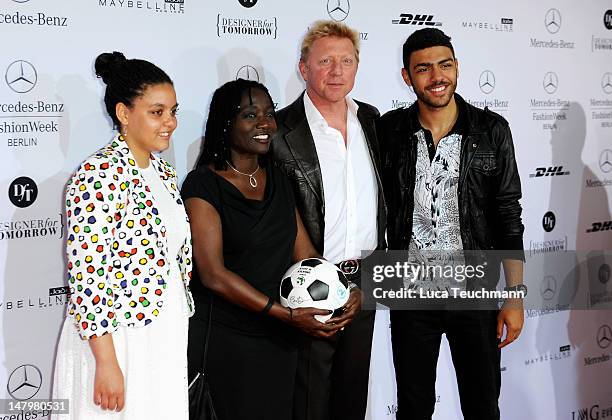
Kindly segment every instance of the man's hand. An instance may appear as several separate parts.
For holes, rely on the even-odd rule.
[[[332,318],[326,322],[335,326],[340,329],[343,328],[350,323],[361,310],[362,296],[362,292],[359,288],[355,287],[351,291],[347,302],[343,309],[343,314],[340,316]]]
[[[499,343],[498,347],[502,348],[516,340],[519,336],[523,327],[524,321],[524,312],[522,299],[508,299],[503,305],[498,315],[497,324],[497,336],[498,340],[501,340],[503,335],[504,327],[505,325],[506,334],[504,339]]]

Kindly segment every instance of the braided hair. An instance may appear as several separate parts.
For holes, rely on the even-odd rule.
[[[267,88],[262,84],[254,81],[242,79],[238,79],[226,83],[217,89],[214,93],[211,101],[208,118],[206,124],[204,140],[201,154],[196,164],[196,169],[205,165],[213,164],[216,170],[223,170],[227,169],[227,161],[231,162],[230,145],[230,137],[236,117],[239,114],[242,97],[246,92],[250,97],[252,89],[261,89],[273,103],[272,99]],[[259,162],[264,167],[266,159],[265,156],[259,156]]]

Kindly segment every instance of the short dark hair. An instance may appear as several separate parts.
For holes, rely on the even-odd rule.
[[[249,92],[253,89],[260,89],[266,94],[272,104],[274,103],[267,88],[262,84],[255,81],[242,79],[239,79],[228,82],[217,89],[212,96],[205,132],[201,154],[196,164],[196,168],[213,163],[215,169],[220,170],[227,169],[227,161],[231,162],[229,135],[233,127],[236,117],[240,110],[240,105],[243,94]],[[265,165],[265,157],[260,157],[260,164]]]
[[[147,61],[139,59],[126,59],[124,55],[120,52],[115,51],[111,53],[103,53],[98,56],[95,61],[95,73],[107,85],[104,100],[107,111],[112,120],[115,127],[119,128],[121,124],[116,114],[116,104],[122,103],[129,107],[132,106],[134,100],[142,95],[147,88],[154,85],[167,83],[173,86],[173,82],[165,72],[155,65]]]
[[[449,47],[454,57],[454,49],[451,43],[451,38],[442,31],[436,28],[424,28],[414,32],[408,37],[403,45],[403,61],[404,69],[409,70],[411,54],[415,51],[437,46]]]

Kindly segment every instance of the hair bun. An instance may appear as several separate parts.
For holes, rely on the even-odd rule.
[[[102,79],[104,83],[108,85],[111,78],[113,72],[117,65],[122,63],[126,61],[125,56],[120,52],[115,51],[111,53],[103,53],[98,56],[95,61],[95,72],[98,77]]]

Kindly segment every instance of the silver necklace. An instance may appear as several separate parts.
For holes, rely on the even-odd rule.
[[[256,178],[254,176],[258,171],[260,168],[259,164],[258,164],[256,169],[250,174],[244,173],[236,169],[230,162],[226,160],[226,162],[232,170],[244,176],[250,177],[249,178],[249,183],[253,188],[257,188],[258,183],[257,182]]]

